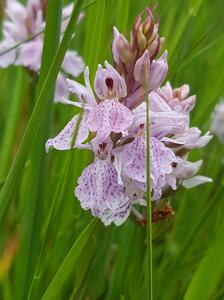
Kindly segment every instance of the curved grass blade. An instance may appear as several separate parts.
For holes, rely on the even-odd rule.
[[[156,284],[164,288],[162,289],[158,289],[156,293],[158,295],[160,295],[163,291],[163,289],[168,290],[166,289],[170,289],[181,276],[180,272],[181,274],[187,271],[182,270],[182,268],[186,269],[186,267],[180,267],[186,263],[182,259],[191,261],[192,257],[189,257],[186,255],[190,250],[191,245],[193,245],[201,229],[211,213],[212,213],[215,208],[217,202],[222,192],[221,190],[217,190],[214,197],[210,202],[207,207],[203,212],[198,221],[195,225],[191,230],[190,234],[186,237],[185,241],[182,246],[180,250],[171,263],[171,264],[168,269],[163,270],[163,272],[161,269],[160,275],[156,282]],[[169,279],[168,274],[172,274],[172,281],[168,280]],[[190,271],[194,268],[188,268],[189,272]],[[195,266],[197,262],[198,261],[195,261]]]
[[[42,88],[37,98],[37,102],[34,109],[29,122],[18,151],[14,162],[11,168],[3,188],[0,195],[0,224],[2,224],[6,215],[9,206],[12,200],[12,196],[14,192],[22,170],[24,166],[26,159],[30,149],[30,146],[35,139],[38,131],[42,122],[47,111],[47,104],[45,100],[48,95],[49,91],[56,79],[59,72],[66,52],[73,34],[74,29],[81,7],[81,0],[77,0],[75,5],[69,22],[61,43],[56,53],[55,57],[47,75]]]
[[[130,4],[129,0],[118,0],[117,7],[116,6],[117,11],[116,18],[116,23],[115,23],[117,28],[118,28],[120,32],[125,32],[127,28],[128,21],[129,15],[129,8]]]
[[[20,218],[26,225],[27,229],[22,231],[22,240],[16,262],[16,280],[15,284],[17,293],[17,300],[26,298],[29,290],[33,275],[40,245],[40,236],[37,234],[41,231],[44,202],[44,194],[46,187],[48,177],[46,172],[47,158],[44,145],[48,135],[51,121],[51,117],[53,109],[54,92],[55,88],[54,83],[49,90],[45,99],[47,106],[47,111],[42,122],[36,138],[31,148],[29,158],[29,164],[22,182],[25,182],[22,199],[23,205]],[[44,43],[40,76],[37,88],[37,94],[41,89],[53,59],[55,51],[57,50],[60,39],[62,7],[62,1],[49,0],[47,5],[46,24]]]
[[[214,293],[223,273],[224,269],[224,265],[223,254],[224,245],[223,232],[224,228],[222,225],[219,229],[219,231],[214,240],[211,244],[207,252],[202,259],[197,270],[196,271],[189,285],[184,297],[184,300],[210,299]]]
[[[182,11],[182,14],[177,24],[175,24],[176,29],[174,33],[172,32],[173,39],[172,42],[171,48],[169,52],[170,57],[172,57],[175,52],[179,42],[185,30],[191,16],[196,16],[201,5],[203,1],[201,0],[197,0],[193,1],[193,0],[188,3],[188,12],[187,14],[186,9],[183,4],[182,7],[183,7]]]
[[[68,254],[61,265],[55,276],[41,299],[43,300],[56,299],[57,295],[60,293],[61,289],[66,281],[69,277],[73,270],[74,266],[83,250],[85,246],[92,234],[98,221],[99,220],[95,219],[91,221],[91,222],[82,232],[79,236],[77,240],[76,240]]]
[[[210,41],[212,42],[205,47],[204,49],[198,51],[200,52],[194,54],[192,58],[191,56],[192,54],[201,44],[217,27],[219,25],[224,21],[224,16],[220,17],[199,39],[189,50],[182,58],[175,67],[176,71],[175,72],[171,72],[171,75],[168,77],[173,78],[188,62],[184,62],[188,59],[190,59],[190,62],[197,57],[197,56],[205,51],[211,47],[216,41],[217,40]],[[222,34],[221,36],[217,38],[219,38],[223,36]]]
[[[7,117],[5,131],[3,138],[1,154],[0,159],[1,163],[0,174],[0,180],[4,179],[6,175],[12,159],[12,151],[15,144],[16,137],[17,133],[18,124],[22,108],[22,103],[24,99],[24,88],[25,78],[24,69],[20,68],[17,70],[14,88],[10,105],[9,111]]]

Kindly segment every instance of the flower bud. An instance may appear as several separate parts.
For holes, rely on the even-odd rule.
[[[124,36],[118,32],[118,31],[115,26],[114,29],[114,38],[112,46],[112,50],[115,63],[118,64],[121,62],[125,64],[130,62],[132,58],[132,55],[130,45]]]
[[[147,43],[146,37],[145,36],[142,30],[142,26],[140,26],[140,27],[137,34],[137,38],[138,50],[139,48],[140,52],[143,52],[145,50]]]
[[[134,77],[136,81],[140,83],[144,86],[149,82],[149,77],[150,63],[148,50],[145,50],[145,52],[143,54],[137,61],[134,68]]]
[[[131,43],[132,51],[135,55],[135,59],[138,59],[143,53],[147,48],[149,52],[149,56],[150,60],[154,59],[157,55],[160,49],[162,40],[159,35],[159,23],[155,23],[154,20],[152,12],[150,8],[146,8],[145,12],[147,17],[143,18],[144,11],[143,13],[142,13],[137,17],[132,29],[131,36]]]
[[[151,64],[150,72],[149,77],[149,85],[151,90],[155,90],[160,87],[161,84],[165,78],[168,70],[167,57],[167,51],[165,51],[163,55],[158,60],[154,60]]]

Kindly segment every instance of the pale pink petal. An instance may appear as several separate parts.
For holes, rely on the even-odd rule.
[[[24,22],[25,19],[27,15],[27,12],[25,6],[18,1],[12,0],[8,0],[6,3],[6,11],[5,11],[8,18],[12,20],[12,22],[18,24],[18,22]]]
[[[157,137],[159,139],[163,138],[165,136],[172,134],[182,134],[188,128],[189,118],[188,114],[179,113],[177,112],[172,111],[170,112],[150,112],[150,130],[151,134],[153,137]]]
[[[33,71],[39,71],[41,65],[41,61],[43,46],[43,41],[38,39],[38,40],[31,41],[24,44],[20,46],[19,51],[19,55],[17,59],[15,64],[18,65],[22,65],[28,68]]]
[[[62,97],[58,102],[69,105],[76,107],[82,108],[83,109],[87,111],[92,110],[93,108],[93,107],[87,104],[75,101],[72,101],[64,97]]]
[[[149,106],[151,111],[156,112],[171,112],[172,110],[163,98],[157,93],[153,91],[149,95]]]
[[[175,160],[175,156],[171,149],[165,147],[163,143],[158,140],[154,138],[150,138],[150,162],[151,186],[153,193],[153,200],[159,200],[162,194],[162,188],[166,185],[165,178],[166,174],[170,174],[172,171],[172,164]],[[146,173],[146,141],[144,137],[138,137],[131,143],[124,146],[121,155],[122,166],[124,175],[140,183],[145,184],[147,180]]]
[[[113,27],[114,37],[112,45],[112,52],[115,63],[118,64],[122,63],[127,64],[131,63],[132,57],[131,48],[129,43],[122,33],[121,35],[118,31],[116,27]]]
[[[82,207],[87,210],[91,209],[93,216],[100,218],[107,225],[116,220],[116,222],[120,223],[127,218],[129,210],[129,206],[127,207],[128,198],[124,195],[124,187],[118,184],[117,172],[115,168],[112,163],[107,160],[96,159],[91,165],[84,169],[81,176],[78,180],[78,186],[75,190],[75,195],[79,200]]]
[[[174,154],[170,149],[165,147],[163,143],[162,143],[158,140],[154,138],[151,138],[150,143],[150,161],[151,171],[150,169],[151,176],[152,188],[154,192],[153,195],[153,200],[157,200],[161,198],[162,193],[162,189],[165,185],[166,184],[165,179],[166,174],[170,174],[172,171],[172,164],[175,160],[176,158]]]
[[[123,180],[125,188],[125,192],[130,200],[132,204],[139,204],[145,206],[146,204],[145,197],[146,187],[145,183],[135,181],[123,176]]]
[[[183,134],[177,134],[172,138],[165,137],[161,140],[167,144],[171,145],[178,146],[178,145],[184,147],[184,148],[189,150],[197,148],[201,148],[205,146],[212,138],[212,137],[208,131],[204,136],[200,136],[201,132],[198,128],[194,127],[187,129]]]
[[[185,179],[191,177],[197,173],[201,166],[203,162],[202,160],[196,161],[197,162],[192,162],[179,158],[176,162],[177,165],[173,170],[172,174],[178,179]]]
[[[85,66],[82,58],[74,51],[67,51],[62,65],[63,70],[74,77],[78,77],[84,70],[84,66]]]
[[[162,56],[160,59],[156,60],[153,61],[150,67],[149,82],[150,88],[151,90],[155,90],[158,89],[165,78],[167,74],[168,70],[167,57],[167,50]]]
[[[126,176],[134,180],[136,180],[140,182],[146,182],[146,141],[144,138],[140,137],[141,138],[135,138],[135,139],[132,143],[125,145],[123,150],[121,154],[121,159],[123,163],[123,171]]]
[[[97,136],[96,137],[92,139],[90,143],[91,143],[92,150],[95,154],[96,156],[102,160],[109,159],[110,161],[112,152],[113,146],[114,146],[112,141],[110,137],[109,137],[106,139],[102,139]]]
[[[185,179],[182,184],[185,188],[190,189],[188,188],[192,188],[205,183],[211,183],[213,180],[211,178],[204,176],[196,175],[198,176],[191,177],[193,178]]]
[[[104,211],[103,214],[101,218],[102,222],[107,226],[111,224],[113,222],[116,226],[120,226],[121,225],[126,221],[130,214],[132,205],[131,204],[131,203],[128,199],[127,202],[120,206],[118,209],[114,210],[109,210],[109,209]]]
[[[63,102],[63,98],[69,96],[69,94],[67,82],[65,76],[61,73],[59,73],[56,81],[55,92],[55,102]]]
[[[3,27],[3,32],[4,36],[6,39],[10,38],[17,42],[15,43],[22,42],[20,41],[27,37],[27,32],[26,28],[23,23],[19,24],[12,23],[11,21],[5,21]]]
[[[27,18],[25,24],[26,26],[28,23],[28,31],[27,35],[29,35],[31,31],[33,34],[38,32],[44,29],[45,25],[44,6],[47,4],[43,2],[38,0],[29,0],[27,4]]]
[[[63,7],[62,14],[62,23],[61,28],[62,32],[64,32],[66,28],[69,21],[69,17],[72,13],[74,5],[75,4],[71,3]],[[83,19],[85,15],[83,12],[81,12],[78,17],[77,24],[79,24]]]
[[[69,90],[71,93],[76,95],[78,99],[81,103],[85,103],[93,107],[97,105],[95,98],[90,85],[89,80],[89,71],[88,66],[85,70],[84,74],[86,85],[86,87],[75,81],[71,80],[68,79],[67,81]]]
[[[134,77],[136,81],[141,83],[142,85],[146,86],[147,83],[148,85],[149,78],[150,62],[148,50],[146,50],[143,54],[137,61],[135,64],[134,71]]]
[[[7,18],[3,23],[3,31],[5,38],[9,37],[9,36],[15,40],[16,41],[20,41],[26,37],[28,33],[27,32],[26,24],[27,12],[25,6],[20,3],[17,1],[12,0],[8,0],[6,4],[6,14]]]
[[[108,137],[111,132],[121,133],[131,125],[133,120],[133,116],[131,111],[117,100],[115,99],[109,99],[103,101],[94,108],[94,109],[89,112],[87,119],[87,125],[90,131],[96,132],[99,137],[103,139]]]
[[[50,139],[46,142],[45,149],[46,147],[46,152],[48,152],[50,148],[54,148],[58,150],[67,150],[71,149],[71,145],[73,141],[73,139],[77,129],[77,123],[79,119],[79,115],[76,115],[55,138]],[[86,147],[82,143],[88,138],[89,132],[85,125],[85,120],[86,116],[84,115],[83,114],[79,127],[74,146],[76,148],[84,148]]]
[[[0,55],[0,67],[5,68],[6,68],[10,65],[13,64],[16,58],[16,51],[14,50],[12,50],[2,55]],[[4,40],[4,41],[0,43],[0,54],[11,47],[12,46],[14,46],[14,42],[11,40]]]
[[[158,92],[160,96],[163,96],[161,97],[167,100],[167,102],[168,102],[172,100],[173,98],[173,90],[171,85],[169,81],[163,86],[163,87],[158,90],[157,89],[157,94]]]
[[[114,37],[112,45],[112,51],[114,60],[118,65],[120,61],[118,50],[117,48],[118,48],[117,46],[120,34],[115,26],[113,29]]]

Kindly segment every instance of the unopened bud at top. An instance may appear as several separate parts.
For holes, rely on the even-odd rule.
[[[150,8],[146,8],[145,13],[146,13],[146,17],[144,19],[144,12],[142,13],[137,17],[132,29],[131,36],[131,43],[132,51],[134,54],[136,59],[137,59],[143,54],[146,49],[147,51],[148,49],[150,61],[151,60],[155,58],[159,52],[163,39],[160,38],[159,33],[159,23],[155,23],[154,20],[152,12]]]
[[[122,63],[127,64],[131,61],[132,57],[131,48],[129,43],[123,35],[119,33],[116,27],[115,26],[113,30],[114,32],[114,38],[112,46],[112,50],[115,63],[118,64]]]

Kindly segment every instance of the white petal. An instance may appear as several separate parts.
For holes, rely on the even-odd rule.
[[[72,94],[75,94],[80,102],[83,103],[89,104],[90,106],[94,106],[96,105],[96,101],[93,94],[89,89],[77,82],[72,80],[67,79],[68,86],[69,90]]]
[[[107,225],[114,221],[118,224],[122,224],[122,221],[126,219],[130,211],[130,205],[127,198],[124,193],[124,187],[119,185],[116,170],[112,163],[106,160],[96,159],[93,163],[88,166],[82,173],[82,174],[78,180],[78,186],[75,190],[75,196],[79,199],[81,206],[85,209],[91,209],[92,215],[99,218]]]
[[[187,187],[187,189],[206,183],[211,183],[213,180],[211,178],[204,176],[196,175],[198,176],[191,177],[193,178],[185,179],[182,184],[186,189]]]
[[[63,70],[67,73],[75,77],[78,77],[84,70],[84,66],[85,66],[82,58],[80,56],[79,57],[75,51],[67,51],[62,65]]]
[[[0,67],[5,68],[6,68],[10,65],[14,63],[16,58],[16,51],[14,50],[12,50],[2,55],[0,55]],[[14,46],[15,42],[14,44],[12,40],[4,40],[4,41],[0,43],[0,54],[11,47],[12,46]]]
[[[55,90],[55,102],[63,102],[63,100],[61,100],[65,97],[68,97],[69,95],[68,87],[66,79],[62,73],[59,73],[57,78]]]
[[[29,68],[31,70],[36,71],[34,72],[39,71],[41,65],[41,61],[43,46],[43,41],[38,39],[38,40],[31,41],[24,44],[20,46],[19,51],[19,55],[17,59],[15,64],[18,65],[22,65]]]
[[[113,99],[109,100],[109,99],[100,102],[94,109],[89,112],[87,119],[87,125],[90,131],[97,132],[97,135],[103,139],[108,137],[111,132],[121,133],[129,127],[131,126],[133,120],[133,116],[131,111],[117,100]]]
[[[48,140],[45,146],[46,150],[46,152],[48,152],[50,148],[54,148],[58,150],[67,150],[71,149],[71,144],[73,140],[79,118],[79,115],[76,115],[65,127],[56,137]],[[74,146],[76,148],[83,148],[86,146],[81,144],[88,138],[89,132],[85,125],[85,120],[86,116],[84,115],[83,114],[79,127]]]

